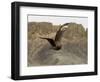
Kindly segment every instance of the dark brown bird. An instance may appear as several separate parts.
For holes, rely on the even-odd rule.
[[[50,43],[54,50],[60,50],[62,46],[61,43],[61,39],[63,34],[66,29],[67,28],[61,28],[63,27],[69,24],[70,23],[66,23],[62,25],[61,25],[56,34],[55,39],[48,38],[40,37],[41,39],[45,39]]]

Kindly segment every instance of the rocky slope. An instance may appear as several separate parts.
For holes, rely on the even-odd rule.
[[[85,30],[83,26],[81,24],[71,23],[69,24],[68,28],[63,35],[62,41],[62,45],[63,45],[62,49],[58,51],[53,50],[50,44],[45,40],[40,39],[39,36],[50,37],[50,38],[54,38],[57,30],[58,30],[60,25],[53,25],[52,23],[46,22],[29,22],[28,25],[28,66],[38,66],[42,65],[40,66],[49,65],[64,65],[81,64],[87,64],[87,30]]]

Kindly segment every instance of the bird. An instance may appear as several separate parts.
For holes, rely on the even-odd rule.
[[[66,24],[61,25],[56,33],[55,38],[55,39],[43,37],[39,37],[42,39],[45,39],[46,40],[51,44],[52,48],[52,49],[56,50],[60,50],[62,47],[61,41],[63,33],[65,32],[67,28],[62,28],[67,25],[68,27],[69,23],[64,23]]]

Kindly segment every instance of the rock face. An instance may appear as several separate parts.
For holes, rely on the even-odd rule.
[[[76,39],[74,38],[78,39],[79,37],[79,39],[85,37],[86,36],[86,32],[84,28],[81,24],[71,23],[70,23],[67,30],[65,32],[64,37],[68,39]]]
[[[29,29],[28,27],[28,30],[34,32],[32,33],[36,33],[36,32],[40,34],[47,34],[52,32],[53,28],[53,27],[52,23],[44,22],[40,22],[38,23],[34,22],[30,22],[28,25]]]
[[[28,25],[28,66],[36,66],[53,65],[70,65],[75,64],[73,65],[78,64],[85,64],[89,63],[87,61],[88,54],[87,53],[87,44],[88,36],[87,38],[88,29],[85,30],[83,26],[81,25],[83,24],[70,23],[67,30],[64,32],[63,37],[61,42],[63,46],[61,50],[57,51],[52,49],[51,45],[45,40],[39,38],[39,36],[50,37],[52,38],[56,36],[55,35],[60,26],[61,25],[53,25],[52,23],[46,22],[29,22]]]

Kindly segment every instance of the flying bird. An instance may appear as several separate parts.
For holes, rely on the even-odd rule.
[[[51,45],[54,50],[60,50],[62,46],[61,43],[61,39],[63,34],[66,30],[66,28],[61,28],[67,25],[67,27],[69,23],[64,23],[66,24],[61,25],[57,32],[56,31],[55,39],[48,38],[42,37],[39,38],[44,39],[48,41]]]

